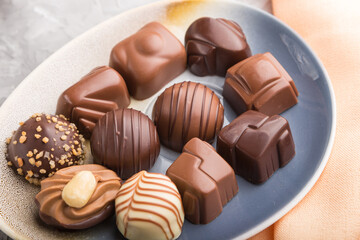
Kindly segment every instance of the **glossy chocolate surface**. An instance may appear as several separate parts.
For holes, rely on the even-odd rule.
[[[214,148],[209,144],[197,138],[192,138],[184,147],[183,152],[168,169],[166,173],[169,177],[176,185],[182,197],[185,214],[186,219],[195,224],[206,224],[212,221],[222,212],[223,206],[233,198],[238,191],[238,187],[233,169],[229,165],[221,156],[217,154]]]
[[[174,183],[166,176],[162,174],[142,171],[133,176],[125,182],[118,193],[115,201],[116,213],[116,222],[119,230],[127,239],[150,240],[168,240],[177,239],[181,233],[182,228],[184,221],[184,212],[180,195]]]
[[[285,166],[295,155],[295,148],[289,124],[286,119],[278,115],[275,115],[270,117],[259,112],[249,110],[238,117],[220,131],[217,141],[217,151],[234,169],[236,174],[241,176],[250,182],[258,184],[267,181],[277,169]]]
[[[79,130],[86,138],[90,138],[91,134],[96,123],[106,112],[120,108],[126,108],[130,103],[130,99],[126,84],[121,76],[113,69],[107,66],[103,66],[94,69],[86,75],[78,82],[63,92],[58,100],[56,114],[62,114],[68,118],[78,126]]]
[[[161,24],[157,22],[151,22],[143,27],[136,33],[118,43],[112,50],[109,65],[119,72],[123,76],[129,90],[131,96],[139,100],[145,99],[153,95],[169,82],[183,72],[186,68],[186,55],[185,48],[177,38]]]
[[[73,165],[82,164],[85,155],[82,143],[83,139],[74,124],[69,122],[62,116],[43,114],[34,114],[26,121],[20,124],[20,126],[14,133],[12,137],[7,140],[7,149],[6,158],[10,166],[19,174],[23,176],[30,182],[38,185],[40,180],[54,174],[58,170]]]
[[[213,75],[225,76],[227,69],[240,61],[245,59],[251,56],[251,51],[241,28],[236,22],[221,18],[215,18],[205,17],[197,20],[191,24],[186,33],[185,38],[185,43],[187,54],[187,60],[190,71],[196,75],[200,76]]]
[[[41,190],[36,196],[35,201],[38,205],[40,218],[47,224],[60,228],[71,229],[83,229],[91,227],[101,222],[114,213],[114,202],[116,195],[120,189],[121,185],[121,180],[116,174],[116,173],[102,166],[94,164],[86,164],[88,165],[74,166],[60,170],[51,177],[41,182]],[[69,207],[62,198],[62,190],[69,181],[80,171],[91,171],[97,182],[96,188],[88,202],[84,207],[80,208]]]
[[[262,54],[257,54],[247,59],[240,62],[229,69],[227,73],[223,91],[223,96],[228,102],[238,115],[248,110],[256,110],[270,116],[272,115],[279,114],[296,104],[297,102],[298,91],[292,79],[286,71],[270,52]]]
[[[116,172],[123,179],[127,179],[136,173],[142,170],[149,170],[154,164],[160,152],[160,143],[156,129],[152,121],[145,114],[133,109],[119,109],[106,113],[98,122],[94,129],[91,140],[91,149],[96,163],[106,166]]]
[[[206,141],[212,141],[221,128],[223,123],[224,113],[223,107],[219,99],[214,92],[202,84],[193,82],[181,82],[183,83],[178,83],[166,89],[158,98],[153,109],[153,119],[158,131],[161,143],[174,150],[180,152],[185,144],[192,138],[197,137]]]

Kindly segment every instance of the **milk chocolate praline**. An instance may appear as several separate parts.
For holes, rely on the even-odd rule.
[[[64,91],[59,97],[57,105],[56,114],[62,114],[78,126],[80,133],[83,134],[85,138],[89,138],[97,121],[107,112],[115,109],[127,107],[130,103],[130,97],[124,80],[118,72],[111,68],[106,66],[101,66],[92,70],[79,81]]]
[[[166,89],[158,98],[153,109],[153,119],[158,131],[161,143],[174,150],[180,152],[187,141],[195,137],[211,142],[222,126],[224,117],[224,109],[219,99],[214,92],[202,84],[193,82],[181,82],[183,83],[178,83]]]
[[[7,140],[7,149],[6,158],[10,166],[19,174],[25,177],[30,183],[38,184],[41,179],[48,177],[54,174],[58,170],[73,165],[81,164],[84,158],[83,139],[74,124],[69,122],[64,116],[45,114],[33,114],[27,121],[20,123],[20,127],[15,131],[12,137]]]
[[[252,55],[245,36],[240,26],[236,22],[221,18],[217,18],[203,17],[193,22],[188,29],[185,36],[185,43],[187,55],[187,59],[189,70],[196,75],[200,76],[213,75],[225,76],[227,69],[238,62]]]
[[[139,100],[145,99],[153,95],[169,82],[180,74],[186,70],[186,54],[185,49],[181,42],[167,29],[163,25],[158,22],[151,22],[142,27],[139,31],[118,43],[111,52],[109,65],[119,72],[123,76],[129,90],[130,95]]]
[[[153,166],[160,152],[160,143],[156,129],[152,121],[144,114],[139,111],[132,109],[118,109],[107,113],[99,120],[94,129],[91,140],[91,149],[96,163],[101,164],[115,171],[122,179],[126,179],[130,177],[134,174],[142,170],[148,170]]]
[[[39,213],[40,217],[46,224],[54,226],[58,228],[73,229],[84,229],[94,226],[113,214],[114,210],[114,200],[121,186],[120,179],[116,174],[116,173],[102,166],[94,164],[86,164],[88,165],[73,166],[60,170],[51,177],[46,179],[41,182],[41,190],[36,196],[35,201],[39,208]],[[81,171],[90,171],[96,180],[96,185],[94,191],[85,206],[79,208],[71,207],[63,200],[62,193],[65,186]],[[81,188],[84,186],[79,186],[77,187]]]
[[[256,110],[270,116],[281,113],[294,105],[298,102],[297,97],[299,94],[294,82],[288,73],[271,53],[268,52],[263,54],[257,54],[240,62],[228,69],[223,90],[223,95],[235,112],[239,115],[248,110]]]

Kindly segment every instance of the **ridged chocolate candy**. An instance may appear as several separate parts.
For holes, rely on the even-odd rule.
[[[185,144],[192,138],[197,137],[206,141],[212,141],[221,128],[223,123],[224,111],[223,107],[219,99],[214,92],[202,84],[193,82],[183,82],[174,85],[166,89],[158,98],[153,109],[153,119],[158,131],[161,143],[174,150],[180,152]]]
[[[130,103],[129,93],[128,92],[127,87],[122,77],[113,69],[107,66],[103,66],[94,69],[86,75],[78,82],[63,92],[58,100],[56,114],[62,114],[68,118],[78,126],[80,131],[86,138],[90,138],[93,129],[97,121],[107,112],[119,108],[127,107]]]
[[[64,116],[58,116],[47,114],[34,114],[15,131],[12,137],[7,140],[7,150],[6,157],[8,164],[19,174],[23,176],[30,182],[38,185],[41,179],[51,176],[59,169],[74,165],[81,164],[84,159],[84,151],[82,143],[83,139],[74,124],[69,122]]]
[[[91,139],[91,149],[96,163],[101,164],[115,171],[122,179],[126,179],[130,177],[134,174],[142,170],[148,170],[153,166],[160,152],[160,143],[156,129],[152,121],[145,114],[133,109],[118,109],[107,113],[99,120],[94,129]]]
[[[227,69],[238,62],[246,58],[251,56],[251,52],[245,36],[240,26],[233,21],[221,18],[216,18],[203,17],[192,23],[188,29],[185,36],[185,43],[187,55],[187,60],[190,71],[196,75],[200,76],[213,75],[225,76]]]

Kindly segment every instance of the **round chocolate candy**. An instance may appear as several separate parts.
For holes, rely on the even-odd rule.
[[[214,92],[202,84],[193,82],[183,82],[174,85],[166,89],[158,98],[153,109],[153,119],[156,126],[162,144],[176,151],[180,152],[185,144],[192,138],[197,137],[208,142],[213,141],[214,137],[220,130],[222,126],[224,117],[224,109],[219,99]]]
[[[40,218],[47,224],[60,228],[71,229],[84,229],[96,225],[114,213],[114,200],[121,186],[121,179],[112,171],[102,166],[94,164],[87,164],[79,166],[72,166],[58,171],[51,177],[41,181],[41,191],[37,194],[35,199],[39,209]]]
[[[188,29],[185,36],[185,43],[187,55],[187,60],[190,71],[196,75],[200,76],[213,75],[225,76],[227,69],[242,60],[251,56],[251,52],[245,36],[240,26],[233,21],[221,18],[216,18],[203,17],[193,22]]]
[[[7,150],[6,157],[9,166],[15,169],[17,173],[25,177],[30,182],[38,185],[41,179],[51,176],[58,170],[73,165],[82,164],[85,156],[83,145],[84,138],[79,133],[76,126],[70,122],[63,116],[44,114],[34,114],[25,123],[20,123],[20,127],[14,133],[12,137],[7,140]]]
[[[145,114],[133,109],[118,109],[107,113],[99,120],[94,129],[91,139],[91,149],[96,163],[101,164],[115,171],[122,179],[126,179],[130,177],[134,174],[142,170],[148,170],[153,166],[160,152],[160,143],[156,129],[152,121]]]
[[[180,194],[174,183],[165,175],[157,173],[149,173],[145,171],[141,171],[126,181],[121,188],[115,199],[117,227],[126,239],[145,239],[162,240],[177,239],[181,233],[181,231],[184,221],[184,211]]]

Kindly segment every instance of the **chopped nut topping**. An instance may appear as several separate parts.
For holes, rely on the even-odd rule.
[[[8,161],[7,164],[8,166],[12,166],[13,165],[11,161]]]
[[[54,148],[51,148],[51,151],[54,151]]]
[[[33,152],[35,154],[39,151],[36,149],[34,149]]]
[[[46,170],[44,169],[40,169],[39,172],[43,174],[47,173],[46,172]]]
[[[41,126],[39,125],[36,129],[37,132],[41,132],[42,130]]]
[[[21,168],[17,168],[17,171],[19,175],[23,175],[23,170]]]
[[[26,132],[24,131],[22,131],[22,136],[26,136]]]
[[[36,167],[40,167],[42,164],[42,162],[40,161],[38,161],[35,163]]]
[[[39,134],[34,134],[35,138],[37,139],[41,138],[41,135]]]
[[[64,150],[67,151],[71,148],[66,144],[64,145],[63,146]]]
[[[27,176],[32,177],[33,176],[33,172],[30,170],[31,171],[27,171]]]
[[[36,155],[36,159],[38,159],[42,157],[43,157],[44,152],[42,151]]]
[[[57,122],[57,118],[56,117],[52,117],[51,119],[55,124]]]
[[[24,135],[22,135],[19,139],[20,144],[21,143],[24,143],[26,141],[27,137]]]
[[[59,132],[60,131],[62,132],[66,130],[61,126],[59,128]]]
[[[72,151],[73,155],[78,156],[78,152],[74,149]]]
[[[66,162],[62,159],[58,161],[60,165],[64,165],[65,163]]]
[[[50,164],[50,168],[53,169],[55,168],[55,161],[52,160],[48,163]]]
[[[35,159],[34,158],[30,158],[29,161],[29,162],[31,165],[35,165]]]
[[[34,156],[33,155],[33,152],[32,151],[28,151],[27,155],[25,156],[30,157]]]
[[[24,123],[25,122],[19,122],[19,124],[21,127]]]
[[[48,143],[49,142],[49,138],[45,137],[41,140],[45,143]]]
[[[13,144],[16,145],[17,143],[16,139],[14,142],[13,140]]]
[[[6,144],[9,145],[11,141],[11,138],[7,138],[6,140]]]
[[[68,135],[70,134],[70,131],[66,131],[65,134]]]
[[[19,167],[22,167],[23,166],[23,162],[22,158],[18,158],[17,160]]]
[[[47,114],[46,117],[46,119],[50,120],[51,119],[50,115]]]
[[[41,121],[41,117],[36,117],[36,119],[34,119],[38,122]]]

